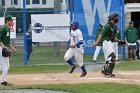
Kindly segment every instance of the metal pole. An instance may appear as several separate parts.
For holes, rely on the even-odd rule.
[[[26,0],[23,0],[23,24],[24,38],[24,65],[27,65],[28,64],[27,59],[27,54],[26,41],[27,37],[26,39]]]
[[[125,19],[124,8],[124,0],[121,0],[121,4],[122,10],[121,9],[122,13],[122,24],[121,22],[122,27],[121,32],[122,30],[122,39],[125,40],[124,34],[125,30],[125,23],[124,25],[125,21],[124,23]],[[125,60],[126,58],[126,51],[125,53],[126,49],[125,51],[125,46],[123,46],[122,49],[122,59]]]

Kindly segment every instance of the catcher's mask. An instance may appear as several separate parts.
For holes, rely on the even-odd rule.
[[[116,24],[118,21],[118,17],[120,16],[116,13],[114,13],[108,16],[109,21],[114,20],[115,20]]]

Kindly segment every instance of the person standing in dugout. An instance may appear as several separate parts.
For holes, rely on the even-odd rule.
[[[95,62],[96,63],[96,59],[97,59],[98,55],[102,47],[102,43],[104,42],[102,40],[99,42],[98,45],[96,46],[95,52],[94,51],[93,62]],[[99,24],[99,27],[98,30],[96,32],[95,42],[100,34],[103,28],[103,25],[102,24]],[[104,55],[105,56],[105,55]],[[106,57],[105,58],[106,58]]]
[[[114,13],[115,14],[111,14],[108,18],[109,19],[107,23],[104,27],[101,33],[98,37],[97,41],[93,44],[94,47],[97,46],[101,39],[103,40],[103,50],[107,56],[107,60],[106,63],[101,72],[103,74],[107,77],[114,77],[115,75],[116,74],[112,74],[113,70],[115,66],[116,60],[116,58],[113,45],[113,41],[119,41],[115,36],[117,28],[115,24],[119,23],[118,22],[118,16],[119,18],[118,14]]]
[[[65,54],[64,58],[67,63],[68,61],[68,63],[71,67],[69,73],[73,73],[73,72],[76,67],[76,66],[71,60],[72,57],[74,56],[76,60],[77,64],[78,64],[82,71],[82,75],[81,73],[80,77],[85,77],[87,73],[87,72],[83,63],[83,53],[84,51],[82,46],[83,42],[83,38],[82,33],[79,28],[79,23],[76,21],[72,21],[71,24],[71,30],[72,28],[70,35],[70,40],[71,42],[70,47]]]
[[[134,26],[134,22],[132,20],[130,23],[129,21],[129,26],[130,27],[126,28],[125,33],[126,40],[128,45],[128,57],[130,61],[135,60],[136,60],[136,55],[137,47],[136,43],[138,39],[138,35],[137,30]]]
[[[13,21],[12,16],[8,15],[5,17],[5,23],[0,30],[0,69],[2,72],[2,76],[1,85],[8,86],[6,85],[10,85],[12,84],[8,83],[6,77],[7,79],[7,75],[9,67],[10,67],[9,62],[9,56],[5,57],[2,55],[2,49],[5,48],[9,50],[14,53],[16,52],[16,50],[12,44],[10,44],[10,28],[13,24]]]

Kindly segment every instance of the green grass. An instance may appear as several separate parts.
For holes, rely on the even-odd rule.
[[[9,72],[9,74],[27,74],[42,73],[49,73],[56,72],[54,73],[60,72],[58,73],[62,72],[67,71],[69,70],[69,66],[65,65],[43,65],[45,66],[42,65],[40,66],[14,66],[10,67]]]
[[[66,48],[61,48],[60,50],[60,54],[56,56],[53,55],[53,51],[52,47],[46,47],[48,46],[44,47],[46,46],[42,47],[33,47],[33,51],[30,57],[29,65],[30,64],[40,64],[55,63],[64,63],[64,55],[66,51]],[[23,47],[18,47],[17,50],[17,52],[10,57],[10,64],[13,65],[23,65],[24,63],[24,52]]]
[[[37,66],[34,65],[32,66],[11,66],[9,72],[10,73],[14,73],[18,74],[22,73],[20,74],[29,73],[38,73],[53,72],[57,72],[68,71],[69,69],[69,65],[35,65]],[[135,70],[139,71],[138,70],[140,71],[140,62],[134,62],[122,61],[124,62],[119,62],[121,63],[117,64],[115,69],[118,70],[122,70],[133,71],[137,71]]]
[[[2,90],[9,89],[42,89],[46,90],[47,89],[51,90],[66,91],[74,93],[139,93],[140,91],[140,85],[131,85],[125,84],[109,83],[95,83],[91,84],[69,84],[53,85],[42,85],[26,86],[18,86],[8,87],[4,87],[0,86],[1,91]]]
[[[122,61],[122,62],[116,65],[116,69],[119,70],[126,70],[131,71],[140,70],[140,62],[138,61],[132,61],[134,62],[126,61]]]
[[[33,51],[30,57],[30,62],[29,60],[28,64],[42,64],[55,63],[53,64],[58,63],[65,63],[64,60],[64,56],[67,50],[65,47],[61,47],[60,50],[60,54],[59,54],[56,56],[53,55],[53,48],[52,46],[48,47],[50,46],[46,47],[48,46],[43,46],[39,47],[33,47]],[[17,52],[10,57],[10,64],[13,65],[23,65],[24,63],[24,52],[23,47],[17,47]],[[84,54],[84,62],[92,62],[93,56],[94,55],[88,54]],[[104,60],[104,59],[103,55],[99,55],[97,59],[97,61],[99,61]]]

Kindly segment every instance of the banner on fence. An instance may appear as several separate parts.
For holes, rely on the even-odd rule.
[[[12,17],[13,19],[13,24],[10,28],[11,33],[10,34],[10,38],[16,38],[16,17]],[[0,17],[0,29],[2,27],[5,22],[3,17]]]
[[[38,15],[34,14],[32,15],[31,15],[32,31],[32,38],[33,42],[64,42],[69,40],[70,24],[70,18],[69,14],[36,14]]]

